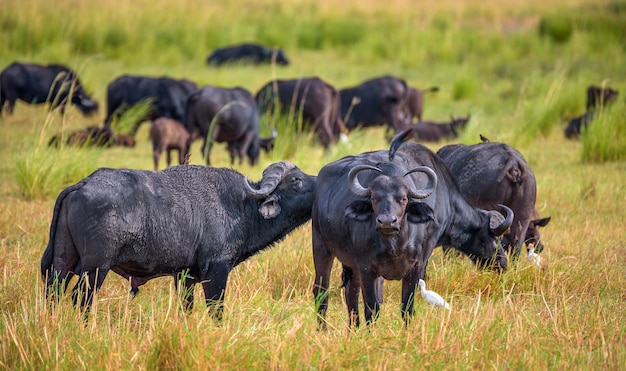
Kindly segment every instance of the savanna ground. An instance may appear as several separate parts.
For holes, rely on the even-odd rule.
[[[0,117],[0,317],[0,367],[7,369],[408,369],[622,369],[626,363],[626,210],[626,109],[623,95],[626,91],[626,2],[606,0],[457,1],[417,2],[405,0],[370,2],[328,0],[295,2],[236,0],[225,2],[115,0],[106,2],[11,0],[0,2],[0,68],[16,60],[37,63],[59,62],[75,68],[102,108],[96,118],[84,118],[73,108],[63,117],[40,106],[17,105],[15,115]],[[319,75],[340,89],[381,74],[399,75],[418,88],[440,86],[440,92],[426,97],[425,118],[437,120],[471,113],[471,124],[459,140],[468,144],[478,142],[478,134],[518,147],[534,171],[538,182],[537,209],[553,221],[542,231],[546,248],[540,270],[522,258],[501,275],[477,269],[465,259],[444,257],[438,248],[428,266],[428,286],[449,300],[453,311],[433,309],[418,299],[414,319],[406,328],[399,314],[400,283],[387,283],[381,317],[374,326],[348,331],[337,265],[333,273],[327,331],[317,332],[312,294],[313,272],[309,223],[273,248],[249,259],[232,272],[227,289],[225,321],[216,324],[198,303],[191,316],[182,313],[170,278],[155,279],[146,285],[136,299],[129,298],[127,282],[111,273],[96,298],[89,322],[85,323],[67,296],[55,308],[47,306],[38,264],[47,241],[55,195],[99,166],[153,169],[146,123],[138,134],[138,147],[101,150],[47,150],[45,143],[54,133],[103,122],[106,84],[123,73],[185,77],[202,85],[243,86],[254,92],[269,79]],[[272,155],[263,154],[260,166],[236,165],[236,169],[257,181],[266,165],[286,158],[314,175],[323,165],[344,155],[387,148],[382,129],[353,132],[349,143],[336,145],[328,155],[305,138],[282,134]],[[245,66],[207,68],[203,61],[213,47],[250,40],[283,47],[292,61],[289,67]],[[605,111],[580,141],[566,140],[562,133],[568,119],[584,112],[585,88],[590,84],[606,84],[622,91],[617,103]],[[211,155],[216,166],[229,166],[224,146],[217,145]],[[194,144],[191,162],[201,164],[198,143]],[[446,143],[428,145],[435,151]]]

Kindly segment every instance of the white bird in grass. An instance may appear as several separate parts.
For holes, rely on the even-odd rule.
[[[435,306],[443,307],[448,310],[450,310],[450,306],[440,295],[435,292],[431,290],[426,290],[425,285],[425,280],[420,279],[418,283],[421,291],[421,295],[430,305]]]
[[[540,255],[534,252],[534,248],[532,246],[528,246],[528,259],[535,265],[539,267],[540,267],[541,263],[541,259]]]

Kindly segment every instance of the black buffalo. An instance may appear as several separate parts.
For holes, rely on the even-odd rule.
[[[152,106],[146,117],[138,118],[133,130],[133,136],[143,121],[154,120],[159,117],[168,117],[183,123],[185,114],[185,106],[188,96],[198,88],[194,82],[184,79],[176,79],[168,77],[153,77],[129,75],[123,75],[111,82],[107,88],[107,111],[104,125],[111,125],[112,121],[120,117],[128,108],[150,98]]]
[[[279,65],[288,65],[289,61],[286,56],[283,50],[279,48],[273,49],[257,44],[246,43],[246,44],[237,45],[215,49],[207,58],[207,63],[210,65],[219,65],[236,62],[246,62],[254,64],[258,64],[275,63]]]
[[[339,116],[340,100],[339,94],[335,88],[318,77],[287,80],[272,80],[259,89],[255,97],[261,112],[272,112],[278,105],[282,112],[288,114],[295,121],[300,113],[305,127],[317,132],[319,140],[325,148],[329,148],[332,143],[337,142],[341,134],[346,131],[343,122]]]
[[[486,209],[493,209],[499,204],[504,204],[511,208],[514,213],[513,223],[508,233],[503,236],[502,244],[507,251],[512,252],[513,256],[518,256],[525,241],[538,243],[540,239],[538,227],[548,222],[534,217],[537,192],[536,180],[533,172],[520,152],[505,143],[489,142],[471,145],[456,144],[443,147],[436,153],[446,164],[457,180],[461,191],[472,205]]]
[[[564,131],[565,137],[569,139],[577,139],[581,134],[583,130],[586,130],[591,123],[595,115],[595,110],[588,111],[584,114],[571,119]]]
[[[587,89],[586,106],[586,110],[589,111],[596,109],[600,106],[604,106],[614,102],[617,98],[619,94],[617,90],[607,87],[591,85]]]
[[[314,292],[319,322],[323,326],[327,308],[329,280],[334,258],[342,263],[345,297],[351,324],[359,325],[358,302],[360,292],[363,296],[366,322],[370,322],[377,317],[381,301],[381,277],[391,280],[402,280],[402,314],[406,321],[413,312],[414,293],[418,280],[424,278],[426,266],[434,248],[440,245],[452,245],[469,255],[481,266],[494,262],[497,268],[506,268],[506,256],[495,240],[511,225],[513,215],[509,208],[504,207],[508,215],[505,220],[499,212],[482,210],[471,206],[460,192],[455,180],[443,162],[432,151],[418,143],[406,143],[397,151],[397,145],[406,138],[400,137],[392,143],[390,151],[367,152],[354,156],[348,156],[324,166],[319,172],[312,213],[312,241],[315,271]],[[427,174],[427,181],[420,173]]]
[[[269,149],[275,137],[265,138],[259,138],[259,111],[256,102],[249,91],[242,87],[228,88],[223,88],[211,86],[205,86],[189,96],[186,106],[186,126],[191,135],[191,141],[201,136],[204,140],[202,151],[207,163],[210,164],[210,150],[213,142],[227,142],[232,164],[237,156],[240,164],[247,155],[250,165],[256,164],[259,158],[261,147]]]
[[[407,128],[411,121],[410,115],[406,110],[409,88],[404,80],[390,76],[382,76],[365,81],[357,86],[340,90],[341,104],[341,116],[345,121],[345,125],[348,130],[352,130],[358,127],[387,126],[397,133]]]
[[[304,173],[292,163],[280,162],[267,167],[260,182],[249,183],[243,175],[231,169],[189,165],[175,166],[159,172],[122,169],[99,169],[83,180],[63,190],[57,198],[50,228],[50,239],[41,261],[41,273],[46,285],[47,297],[63,294],[73,274],[81,277],[72,290],[74,302],[89,308],[95,291],[100,288],[110,270],[133,281],[133,289],[158,276],[175,276],[182,273],[182,283],[187,288],[186,309],[193,307],[193,287],[195,283],[202,283],[206,304],[215,309],[214,314],[220,319],[228,275],[233,268],[255,254],[274,245],[290,232],[310,219],[316,177]]]
[[[66,66],[58,64],[43,65],[14,62],[3,70],[0,74],[0,114],[6,102],[8,103],[7,112],[12,115],[17,99],[30,104],[50,103],[50,110],[60,107],[61,113],[65,112],[66,105],[70,103],[74,105],[85,115],[93,115],[98,109],[98,102],[90,98],[80,81],[76,73]]]
[[[413,129],[412,136],[415,140],[426,142],[437,142],[443,140],[457,139],[459,135],[459,132],[466,127],[470,119],[470,115],[463,117],[457,117],[451,116],[451,120],[448,122],[442,122],[422,121],[412,124]]]

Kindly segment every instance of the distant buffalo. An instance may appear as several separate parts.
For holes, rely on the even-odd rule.
[[[248,43],[215,49],[207,58],[207,63],[210,65],[221,65],[229,63],[242,62],[246,62],[254,64],[264,64],[275,63],[279,65],[288,65],[289,61],[282,49],[272,49],[256,44]]]
[[[186,99],[191,93],[199,88],[194,82],[184,79],[176,79],[168,77],[153,77],[129,75],[124,75],[117,78],[107,86],[107,114],[105,120],[105,125],[111,125],[112,121],[120,116],[130,107],[147,99],[152,99],[152,108],[146,117],[139,118],[134,125],[133,136],[143,121],[154,120],[159,117],[168,117],[180,122],[184,121]]]
[[[127,147],[134,147],[136,143],[133,137],[128,135],[114,133],[111,127],[103,126],[88,126],[87,128],[75,130],[65,135],[58,134],[52,137],[47,145],[51,146],[58,147],[63,139],[65,140],[65,145],[81,147],[87,146],[104,147],[120,146]]]
[[[255,165],[258,161],[261,148],[268,150],[276,137],[264,138],[259,137],[259,111],[256,102],[249,91],[243,87],[224,88],[207,85],[193,93],[188,99],[186,105],[186,126],[191,136],[189,143],[199,137],[204,138],[202,150],[208,166],[210,162],[210,152],[213,142],[228,142],[228,149],[231,156],[232,165],[236,156],[240,164],[247,155],[250,165]]]
[[[259,89],[255,97],[261,112],[272,112],[278,105],[282,112],[290,115],[292,119],[297,120],[296,115],[302,114],[303,126],[316,132],[321,143],[327,150],[333,142],[337,142],[341,134],[347,131],[339,114],[341,103],[339,94],[333,86],[317,77],[309,77],[289,80],[272,80]]]
[[[66,66],[58,64],[43,65],[14,62],[3,70],[0,74],[0,114],[6,102],[8,102],[7,112],[12,115],[17,99],[30,104],[50,103],[50,110],[60,107],[61,113],[63,114],[68,101],[79,109],[85,115],[94,114],[98,108],[98,102],[92,99],[84,89],[76,73]]]
[[[464,117],[457,117],[451,116],[451,120],[448,122],[440,122],[422,121],[412,124],[413,128],[412,135],[416,140],[424,142],[437,142],[441,140],[454,139],[459,137],[459,131],[464,129],[468,123],[471,115]]]
[[[592,121],[596,112],[592,110],[593,111],[588,111],[584,114],[571,119],[568,125],[564,131],[564,135],[569,139],[577,139],[580,135],[583,129],[587,129],[588,126]]]
[[[609,87],[603,87],[591,85],[587,89],[586,111],[592,110],[600,106],[604,106],[614,102],[617,99],[619,92]]]
[[[177,150],[179,155],[179,164],[183,164],[185,160],[188,151],[187,147],[191,136],[183,124],[173,119],[164,117],[160,117],[153,121],[150,130],[150,138],[152,143],[154,166],[155,170],[158,170],[158,166],[159,160],[163,152],[166,152],[166,166],[170,168],[171,162],[171,150]]]
[[[409,86],[409,90],[405,109],[407,113],[411,120],[415,118],[418,122],[422,120],[424,99],[424,94],[439,91],[439,87],[435,86],[426,89],[420,90]]]
[[[409,88],[404,80],[390,76],[382,76],[365,81],[357,86],[340,90],[341,104],[341,116],[345,121],[345,125],[348,130],[352,130],[358,127],[387,126],[396,133],[400,132],[409,126],[411,119],[406,109],[406,104],[409,94]]]

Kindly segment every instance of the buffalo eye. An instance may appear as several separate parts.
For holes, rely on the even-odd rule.
[[[291,185],[293,189],[297,191],[303,187],[303,182],[302,178],[296,177],[295,177],[291,179]]]

